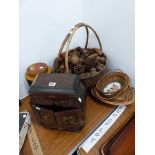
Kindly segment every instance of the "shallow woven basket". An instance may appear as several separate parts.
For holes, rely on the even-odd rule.
[[[103,103],[109,104],[112,105],[128,105],[134,103],[135,99],[134,91],[132,87],[131,89],[129,77],[124,73],[120,70],[114,70],[105,74],[97,83],[95,87],[91,89],[91,92],[94,97],[99,100]],[[121,88],[114,93],[109,96],[103,93],[103,88],[104,88],[109,84],[114,82],[117,82],[121,84]]]
[[[127,89],[130,84],[130,81],[128,76],[126,76],[128,75],[122,72],[124,71],[118,70],[112,70],[114,71],[110,71],[100,78],[100,79],[97,83],[95,88],[98,93],[104,98],[112,99],[116,98],[126,89]],[[116,82],[120,83],[121,87],[117,92],[110,94],[112,95],[107,95],[107,94],[103,92],[103,90],[109,83],[113,83],[111,82]]]
[[[123,93],[118,96],[118,97],[114,99],[110,99],[104,98],[94,89],[96,88],[92,88],[91,91],[92,95],[97,99],[103,103],[105,103],[111,105],[127,105],[131,104],[135,102],[134,92],[133,87],[132,89],[129,85],[127,88],[128,89],[125,89]]]
[[[100,49],[102,52],[102,47],[101,42],[95,30],[90,26],[84,23],[80,23],[76,25],[69,31],[69,32],[66,36],[60,48],[58,55],[53,64],[53,72],[57,72],[57,71],[59,64],[58,60],[60,56],[61,52],[62,54],[63,49],[65,46],[66,44],[65,57],[65,71],[66,73],[70,73],[68,62],[68,57],[69,47],[73,36],[76,31],[77,30],[81,27],[85,27],[87,35],[86,34],[86,38],[85,49],[87,49],[89,34],[89,29],[92,30],[96,37],[99,44]],[[90,75],[89,73],[85,73],[81,74],[80,75],[81,80],[85,87],[88,88],[94,86],[101,77],[105,74],[107,67],[107,59],[105,54],[104,53],[106,60],[106,61],[105,65],[101,71],[94,75]]]

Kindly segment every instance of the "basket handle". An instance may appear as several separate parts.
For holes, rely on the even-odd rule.
[[[75,24],[75,28],[73,28],[67,40],[65,41],[67,41],[66,48],[65,60],[65,64],[66,72],[69,73],[68,60],[68,56],[69,46],[71,42],[71,40],[74,34],[78,28],[85,26],[87,30],[88,28],[91,29],[93,31],[98,41],[100,49],[102,52],[102,47],[101,42],[98,35],[94,29],[90,26],[84,23],[80,23],[76,25]],[[87,36],[88,38],[88,35]]]
[[[76,24],[73,28],[71,28],[69,32],[66,36],[62,44],[61,45],[60,49],[59,50],[57,58],[59,58],[61,53],[62,53],[63,50],[65,45],[66,45],[67,41],[75,29],[75,28],[80,26],[82,23],[80,23]],[[89,31],[87,27],[85,25],[86,33],[86,37],[85,48],[87,48],[89,35]]]

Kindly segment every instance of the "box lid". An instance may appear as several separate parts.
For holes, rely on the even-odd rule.
[[[43,73],[38,75],[32,84],[29,90],[29,93],[45,93],[62,94],[77,94],[77,92],[80,86],[80,76],[75,74],[71,74],[57,73],[47,74]]]

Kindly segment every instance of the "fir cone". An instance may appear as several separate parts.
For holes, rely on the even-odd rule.
[[[92,49],[94,50],[94,52],[101,56],[102,55],[102,51],[100,49],[96,48]]]
[[[82,49],[82,53],[84,54],[88,54],[88,49]]]
[[[91,74],[89,75],[94,76],[98,74],[98,72],[96,71],[94,71],[89,73]]]
[[[89,49],[88,51],[89,55],[91,55],[95,53],[93,49]]]
[[[76,47],[75,50],[77,51],[81,51],[82,48],[80,47]]]
[[[99,64],[96,68],[97,71],[99,71],[103,70],[104,66],[103,64]]]
[[[76,66],[70,63],[69,64],[69,69],[73,74],[74,72],[74,68]]]
[[[79,58],[82,54],[82,50],[81,47],[78,47],[69,51],[69,55],[74,55],[74,54],[79,56]]]
[[[94,53],[94,54],[89,55],[88,59],[95,60],[98,55]]]
[[[74,72],[77,74],[81,74],[84,73],[84,66],[81,64],[77,64],[74,68]]]
[[[89,73],[83,73],[85,74],[81,74],[80,77],[83,79],[90,77],[91,74]]]
[[[105,64],[106,62],[106,58],[104,57],[97,56],[97,58],[96,58],[100,63]]]
[[[86,62],[84,63],[88,65],[92,64],[93,60],[94,62],[97,56],[97,54],[92,54],[90,55],[86,58],[84,62]]]
[[[83,55],[85,56],[83,57],[87,58],[89,55],[89,53],[87,53]]]
[[[84,63],[82,62],[84,61],[82,57],[80,57],[79,60],[80,63]]]
[[[99,63],[96,59],[93,63],[92,61],[92,64],[91,64],[93,68],[96,68]]]
[[[101,59],[99,61],[103,64],[107,63],[106,62],[106,58],[105,57],[101,57]]]
[[[96,68],[92,68],[91,67],[90,72],[95,72],[96,70]]]
[[[85,72],[86,73],[90,72],[90,69],[93,67],[90,65],[86,65],[84,66]]]
[[[68,53],[71,54],[73,53],[74,49],[71,49],[71,51],[70,49]]]
[[[88,50],[86,49],[81,49],[81,53],[80,57],[84,59],[89,55],[88,52]]]

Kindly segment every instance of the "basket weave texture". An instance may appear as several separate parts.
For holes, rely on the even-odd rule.
[[[99,100],[103,103],[109,104],[112,105],[128,105],[134,103],[135,99],[134,89],[130,86],[130,80],[128,76],[120,70],[116,70],[118,71],[111,71],[105,74],[97,83],[95,87],[91,89],[91,92],[94,97]],[[114,83],[118,83],[120,84],[120,88],[116,91],[108,93],[103,91],[108,87],[108,85],[112,84]]]
[[[82,82],[86,88],[89,88],[95,85],[100,78],[105,74],[107,67],[107,59],[106,55],[102,52],[102,47],[101,42],[95,30],[90,26],[84,23],[79,23],[72,28],[66,36],[60,48],[58,55],[55,60],[53,64],[53,72],[62,73],[68,73],[75,74],[79,74]],[[86,41],[85,46],[84,48],[78,47],[77,47],[73,49],[69,49],[69,46],[71,43],[72,38],[75,32],[81,27],[84,27],[86,30]],[[96,37],[99,44],[99,48],[87,48],[89,36],[89,30],[92,30]],[[64,52],[63,49],[65,46],[66,44],[66,48]]]

